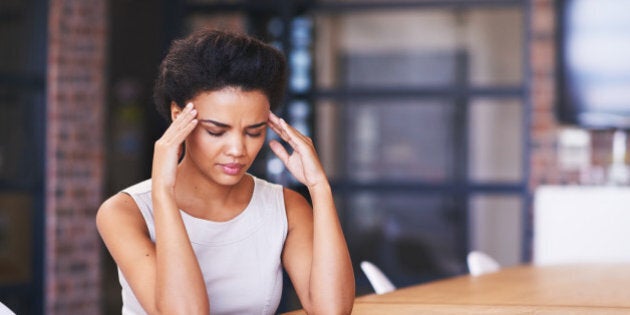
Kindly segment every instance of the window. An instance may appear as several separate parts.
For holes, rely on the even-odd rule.
[[[17,314],[38,314],[42,312],[43,296],[43,232],[44,228],[43,183],[43,161],[44,137],[46,49],[46,4],[42,1],[33,0],[29,1],[9,0],[0,2],[0,42],[12,44],[0,49],[0,119],[0,300]]]
[[[286,52],[291,69],[288,98],[281,115],[315,139],[317,149],[331,179],[339,212],[357,272],[357,294],[372,292],[358,265],[363,258],[376,262],[399,286],[467,272],[464,256],[472,249],[486,250],[505,265],[519,263],[525,246],[523,212],[527,204],[526,142],[527,82],[525,71],[527,1],[502,0],[416,1],[326,1],[315,2],[189,1],[186,25],[208,18],[208,25],[234,25],[273,43]],[[260,176],[300,188],[270,153],[254,169]],[[500,242],[496,241],[506,231],[511,232]],[[493,224],[499,219],[509,225]]]

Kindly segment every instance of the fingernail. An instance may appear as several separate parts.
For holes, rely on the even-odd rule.
[[[193,104],[191,102],[187,104],[186,107],[188,108],[192,108]]]

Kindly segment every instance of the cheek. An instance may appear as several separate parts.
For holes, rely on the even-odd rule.
[[[265,142],[265,136],[263,135],[258,138],[254,138],[250,141],[248,147],[249,145],[250,152],[256,153],[257,154],[261,149]]]
[[[200,129],[196,129],[192,131],[186,139],[187,143],[190,145],[199,145],[203,143],[203,134]]]
[[[195,130],[188,136],[187,140],[187,145],[192,147],[195,151],[202,152],[206,152],[214,150],[217,145],[217,139],[212,137],[204,130]]]

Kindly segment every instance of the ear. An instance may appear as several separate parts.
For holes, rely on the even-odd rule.
[[[179,115],[182,111],[182,108],[173,101],[172,101],[170,106],[171,114],[171,121],[174,121]]]

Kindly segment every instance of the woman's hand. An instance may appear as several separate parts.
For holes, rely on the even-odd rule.
[[[311,205],[299,194],[290,190],[285,190],[285,203],[289,228],[282,258],[283,264],[291,279],[304,309],[315,314],[350,314],[355,296],[355,281],[350,257],[334,202],[332,191],[311,139],[303,135],[283,120],[270,113],[268,126],[290,145],[293,150],[290,155],[278,141],[270,141],[271,149],[283,162],[296,179],[307,186],[311,200]]]
[[[196,126],[198,122],[196,118],[197,112],[193,107],[193,103],[188,103],[163,134],[162,137],[155,142],[152,170],[152,175],[153,185],[158,185],[163,188],[172,189],[175,183],[176,173],[178,161],[182,150],[182,144],[186,138]]]
[[[290,145],[293,151],[290,155],[279,142],[274,140],[269,143],[272,150],[284,164],[294,177],[309,188],[312,188],[320,184],[329,184],[313,144],[312,140],[308,137],[302,134],[283,120],[270,112],[269,119],[269,125],[273,131],[277,133],[280,137]]]
[[[209,314],[209,304],[202,273],[177,204],[175,196],[175,184],[179,159],[182,149],[182,144],[197,124],[197,112],[193,107],[193,103],[189,103],[182,109],[174,113],[173,121],[160,138],[155,143],[152,176],[152,196],[155,237],[154,241],[155,247],[154,255],[146,254],[155,258],[151,260],[149,283],[142,283],[151,298],[149,303],[162,313],[167,314]]]

